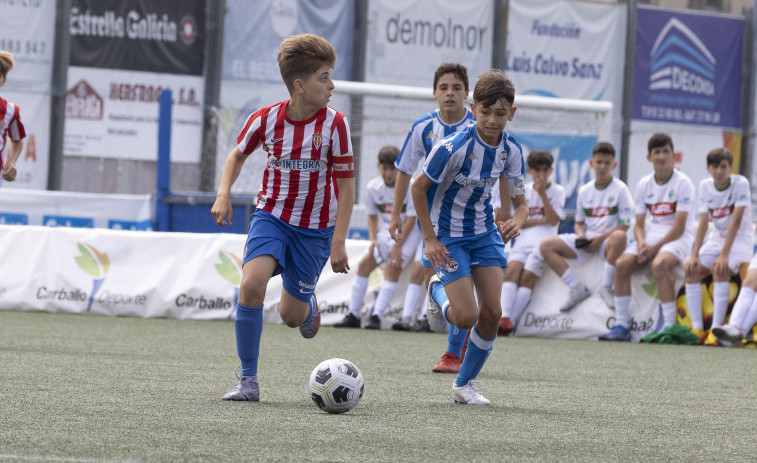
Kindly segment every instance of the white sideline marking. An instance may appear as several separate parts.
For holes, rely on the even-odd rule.
[[[85,458],[65,457],[45,456],[23,455],[0,454],[0,460],[9,460],[38,461],[61,462],[73,462],[94,463],[98,463],[113,460],[104,460]]]

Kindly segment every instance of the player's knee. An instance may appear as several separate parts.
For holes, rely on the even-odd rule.
[[[519,286],[530,288],[534,287],[537,276],[532,272],[525,269],[521,276]]]
[[[251,279],[243,279],[240,285],[239,292],[239,297],[240,301],[245,301],[245,305],[259,305],[258,301],[262,302],[265,297],[267,286],[267,282],[258,281],[258,280],[250,278]]]
[[[651,270],[656,279],[664,278],[669,275],[670,266],[666,260],[662,259],[653,259],[651,266]]]

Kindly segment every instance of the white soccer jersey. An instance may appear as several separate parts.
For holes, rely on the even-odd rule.
[[[617,178],[612,178],[609,184],[602,189],[597,189],[595,179],[583,185],[579,190],[576,203],[575,222],[585,222],[586,235],[589,239],[605,233],[619,225],[629,226],[633,217],[634,205],[631,193],[626,184]]]
[[[397,169],[405,174],[413,175],[421,162],[428,155],[435,144],[442,139],[473,123],[475,119],[467,107],[464,117],[455,124],[447,124],[441,120],[438,109],[421,117],[416,120],[408,134],[401,151],[395,163]]]
[[[494,209],[491,203],[491,191],[500,179],[514,178],[516,194],[523,194],[523,176],[525,172],[521,147],[515,139],[504,131],[499,146],[493,147],[482,141],[473,124],[442,140],[433,148],[424,165],[424,173],[435,185],[428,189],[427,196],[430,208],[431,219],[438,237],[471,237],[496,229],[494,221]]]
[[[388,230],[391,216],[394,194],[394,186],[387,186],[382,177],[378,176],[370,180],[367,185],[366,193],[364,196],[364,202],[366,209],[368,215],[379,215],[378,227],[377,231]],[[412,217],[416,216],[410,188],[403,204],[403,208],[401,215],[403,223],[408,216]]]
[[[715,188],[714,179],[710,177],[701,181],[699,191],[699,212],[707,214],[714,227],[714,231],[710,238],[725,238],[735,208],[745,206],[745,211],[735,241],[746,240],[751,240],[751,225],[752,221],[750,184],[744,176],[734,174],[730,175],[730,185],[722,191]]]
[[[556,235],[560,223],[555,225],[543,224],[521,229],[518,239],[524,242],[540,242],[545,239]],[[525,187],[526,202],[529,208],[529,214],[526,220],[538,220],[545,218],[544,204],[540,195],[534,188],[534,182],[528,182]],[[546,191],[548,199],[552,207],[560,218],[562,219],[564,215],[564,207],[566,199],[566,193],[563,186],[550,181]]]
[[[647,237],[654,236],[659,238],[665,234],[674,226],[676,212],[688,212],[686,228],[683,234],[692,233],[692,225],[694,221],[693,206],[694,187],[688,176],[678,170],[674,170],[672,175],[665,183],[659,184],[654,180],[654,173],[647,175],[639,181],[635,194],[635,214],[648,214],[645,226],[645,233]]]

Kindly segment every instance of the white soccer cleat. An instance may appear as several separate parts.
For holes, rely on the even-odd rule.
[[[598,294],[604,302],[609,308],[614,310],[615,306],[614,293],[613,289],[609,286],[601,286],[598,292]]]
[[[571,288],[568,300],[559,310],[562,312],[566,312],[574,308],[578,304],[589,297],[591,296],[591,291],[583,284],[579,284],[578,286]]]
[[[739,327],[731,324],[728,325],[713,327],[711,331],[721,346],[740,346],[743,338],[743,332]]]
[[[490,401],[484,397],[477,387],[481,382],[472,380],[463,386],[456,386],[453,381],[452,393],[453,399],[455,403],[477,405],[489,405]]]
[[[441,280],[437,275],[433,275],[429,281],[428,290],[427,319],[431,330],[435,332],[447,332],[448,328],[448,323],[444,316],[442,309],[434,300],[432,296],[432,289],[437,284],[441,284]]]

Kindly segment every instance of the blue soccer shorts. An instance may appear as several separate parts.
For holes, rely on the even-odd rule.
[[[322,229],[310,229],[293,226],[265,211],[258,209],[253,213],[245,246],[243,265],[250,260],[261,255],[271,255],[279,262],[273,276],[281,274],[284,289],[295,298],[305,302],[309,301],[322,271],[329,258],[334,227]]]
[[[433,268],[445,286],[458,279],[471,276],[471,267],[476,266],[486,266],[507,267],[507,261],[504,250],[504,244],[497,230],[492,230],[483,234],[470,237],[455,238],[445,237],[439,238],[440,242],[445,245],[450,254],[451,265],[447,269]]]

